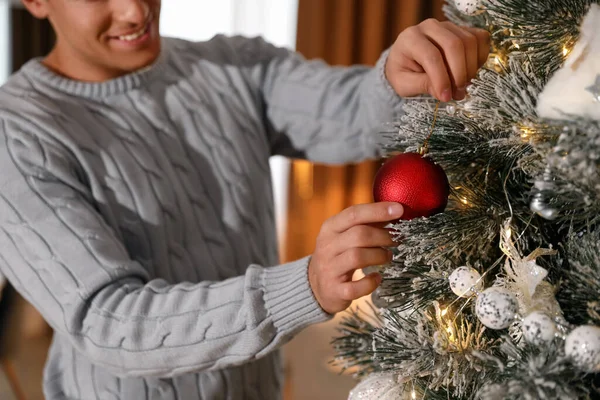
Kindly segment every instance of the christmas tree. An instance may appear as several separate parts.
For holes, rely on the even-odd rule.
[[[385,134],[390,161],[417,153],[445,170],[449,184],[449,200],[444,212],[397,222],[391,229],[398,244],[393,263],[380,268],[384,281],[374,294],[372,311],[353,309],[343,319],[333,343],[336,353],[335,363],[362,378],[350,395],[350,399],[573,399],[600,398],[595,382],[600,371],[600,5],[590,0],[454,0],[446,3],[444,12],[454,23],[488,29],[492,39],[492,53],[463,101],[445,104],[427,98],[406,100],[404,116]]]

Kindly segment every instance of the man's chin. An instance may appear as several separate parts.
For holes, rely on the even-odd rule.
[[[117,55],[115,57],[112,61],[121,59],[120,66],[119,64],[118,69],[126,73],[132,73],[142,69],[144,69],[154,64],[160,55],[160,45],[155,49],[151,50],[149,49],[142,52],[136,52],[135,56],[131,55],[128,57],[122,57],[122,58]]]

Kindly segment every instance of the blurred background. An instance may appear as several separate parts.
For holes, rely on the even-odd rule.
[[[390,46],[402,30],[429,17],[443,19],[441,8],[444,0],[218,0],[169,0],[162,3],[161,30],[162,35],[195,40],[206,40],[218,33],[229,34],[260,35],[274,44],[297,50],[308,58],[321,58],[333,65],[374,64],[383,50]],[[352,204],[371,202],[372,179],[380,163],[375,162],[339,167],[326,166],[274,157],[271,161],[281,257],[284,262],[304,257],[312,252],[316,236],[323,221]],[[52,332],[41,316],[0,277],[0,400],[43,400],[41,388],[42,371]],[[328,323],[310,327],[285,346],[286,374],[285,400],[345,400],[355,383],[351,376],[342,374],[329,364],[333,356],[330,344],[342,314]],[[0,0],[0,84],[29,59],[45,55],[52,48],[54,37],[48,22],[33,19],[17,0]]]

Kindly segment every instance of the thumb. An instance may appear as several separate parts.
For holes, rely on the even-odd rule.
[[[404,97],[411,97],[429,93],[432,97],[439,97],[436,93],[426,73],[422,72],[400,72],[388,77],[389,83],[399,96]]]

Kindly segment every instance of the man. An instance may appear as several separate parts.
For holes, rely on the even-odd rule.
[[[444,101],[464,98],[466,86],[488,55],[488,33],[430,20],[403,32],[389,51],[383,54],[376,67],[332,68],[320,62],[308,62],[288,50],[276,48],[260,39],[216,37],[205,43],[193,43],[159,36],[160,0],[22,0],[27,9],[37,18],[48,18],[56,32],[57,43],[47,57],[30,61],[0,89],[0,237],[2,273],[44,316],[56,332],[46,367],[44,390],[47,399],[279,399],[282,377],[277,349],[305,326],[324,321],[348,306],[352,300],[371,293],[381,281],[377,273],[353,282],[352,273],[357,269],[390,261],[391,236],[381,226],[403,214],[401,204],[385,203],[352,206],[324,223],[312,256],[278,266],[268,158],[275,153],[335,164],[377,157],[376,129],[398,115],[401,97],[428,93]]]

